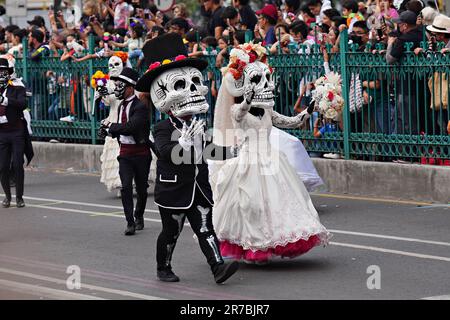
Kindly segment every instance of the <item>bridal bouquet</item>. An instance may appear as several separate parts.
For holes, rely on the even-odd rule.
[[[315,89],[312,97],[315,102],[315,109],[320,113],[326,118],[335,121],[339,121],[341,116],[344,105],[344,101],[341,95],[342,94],[341,87],[341,79],[339,75],[333,72],[328,74],[317,79],[315,83]]]

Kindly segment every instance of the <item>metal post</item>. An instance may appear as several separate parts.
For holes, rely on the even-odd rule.
[[[350,118],[348,89],[349,83],[349,79],[346,67],[346,57],[348,49],[348,33],[345,29],[340,35],[340,63],[341,67],[342,89],[342,93],[344,102],[343,117],[343,124],[344,130],[343,134],[344,142],[344,155],[345,159],[350,159],[350,140],[349,142],[350,134]]]
[[[90,119],[91,123],[91,142],[94,146],[96,143],[96,121],[97,123],[96,117],[94,95],[95,93],[92,87],[89,88],[90,92],[90,97],[92,97],[92,105],[93,111],[92,109]],[[89,46],[89,54],[93,54],[94,50],[95,42],[92,32],[89,36],[88,40]],[[88,61],[89,75],[89,83],[94,73],[93,66],[93,59],[89,59]]]
[[[28,66],[28,44],[27,39],[25,36],[22,40],[23,51],[22,64],[22,77],[27,85],[29,86],[28,82],[28,78],[29,79],[27,70]]]

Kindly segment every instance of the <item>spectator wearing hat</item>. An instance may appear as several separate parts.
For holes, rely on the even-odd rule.
[[[255,28],[255,38],[263,39],[262,44],[264,46],[271,46],[277,41],[275,35],[275,30],[274,26],[276,25],[278,18],[278,11],[275,5],[271,4],[266,4],[261,10],[255,11],[258,18],[258,23]]]
[[[421,80],[411,73],[407,73],[405,77],[398,79],[403,82],[397,86],[397,124],[393,130],[393,133],[404,134],[418,134],[420,129],[417,125],[418,118],[421,123],[419,127],[423,127],[424,116],[423,113],[424,108],[418,108],[417,101],[424,101],[422,96],[426,89]],[[390,36],[388,39],[388,45],[386,53],[386,61],[391,64],[395,63],[405,56],[405,43],[409,42],[413,44],[411,50],[413,51],[420,46],[420,42],[423,41],[423,32],[416,25],[417,16],[415,12],[407,10],[400,14],[399,18],[393,20],[397,25],[400,32],[399,37]],[[416,110],[420,110],[418,115]],[[416,85],[420,88],[417,90]]]
[[[10,67],[8,60],[4,58],[0,58],[0,174],[2,187],[5,194],[5,198],[2,203],[2,207],[6,208],[10,207],[11,201],[10,176],[10,167],[11,163],[15,174],[16,190],[16,206],[19,208],[26,206],[23,199],[24,183],[24,158],[27,126],[25,121],[23,112],[26,108],[26,91],[24,86],[16,86],[10,83],[11,76],[14,72],[14,68]]]
[[[434,93],[432,93],[431,101],[431,105],[434,106],[435,112],[432,112],[429,119],[440,127],[440,132],[445,132],[448,119],[448,108],[443,107],[438,109],[437,105],[445,104],[442,97],[446,94],[448,95],[448,81],[443,74],[442,77],[438,75],[437,81],[441,84],[442,88],[434,88]],[[431,34],[429,42],[429,49],[436,51],[435,46],[437,42],[444,42],[445,46],[441,51],[441,53],[450,52],[450,18],[442,14],[438,14],[434,19],[432,25],[427,26],[426,28]],[[429,84],[430,90],[433,91],[433,85]],[[419,47],[414,51],[417,55]],[[435,85],[435,87],[439,87],[439,85]],[[429,126],[433,128],[433,125]]]
[[[31,26],[35,26],[39,28],[41,28],[45,27],[45,21],[43,17],[38,15],[34,17],[33,20],[27,21],[27,23]]]
[[[118,123],[103,122],[100,131],[101,136],[108,134],[117,139],[120,146],[120,150],[118,158],[119,164],[119,173],[121,181],[121,197],[127,224],[125,235],[134,235],[136,230],[142,230],[144,227],[144,215],[147,199],[148,177],[152,158],[150,150],[150,142],[149,138],[150,132],[150,113],[146,105],[141,102],[136,95],[135,88],[139,75],[134,69],[124,67],[120,75],[111,77],[111,80],[115,81],[115,89],[114,93],[117,99],[122,100],[118,110]],[[133,178],[136,184],[137,201],[135,208],[133,201]]]

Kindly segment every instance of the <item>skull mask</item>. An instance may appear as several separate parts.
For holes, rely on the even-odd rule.
[[[270,69],[266,64],[256,60],[255,62],[247,64],[244,69],[242,77],[236,80],[231,76],[224,77],[224,81],[230,94],[235,97],[239,97],[243,96],[246,88],[254,85],[255,95],[251,103],[252,107],[256,107],[270,109],[274,107],[274,98],[273,91],[275,88],[271,75]]]
[[[126,83],[122,81],[118,80],[117,80],[114,82],[115,86],[114,93],[116,98],[120,100],[124,99],[124,96],[126,87]]]
[[[164,113],[169,113],[169,111],[176,117],[182,117],[195,114],[206,113],[209,107],[205,97],[208,91],[207,87],[202,84],[202,74],[198,69],[191,67],[182,67],[165,71],[152,82],[150,90],[150,96],[153,103],[158,110]]]
[[[109,76],[117,76],[121,73],[123,68],[123,64],[122,60],[118,57],[116,56],[112,56],[109,60],[108,62]]]

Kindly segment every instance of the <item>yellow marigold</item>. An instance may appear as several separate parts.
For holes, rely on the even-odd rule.
[[[168,64],[172,62],[172,61],[168,59],[164,59],[166,60],[163,60],[162,65]]]

